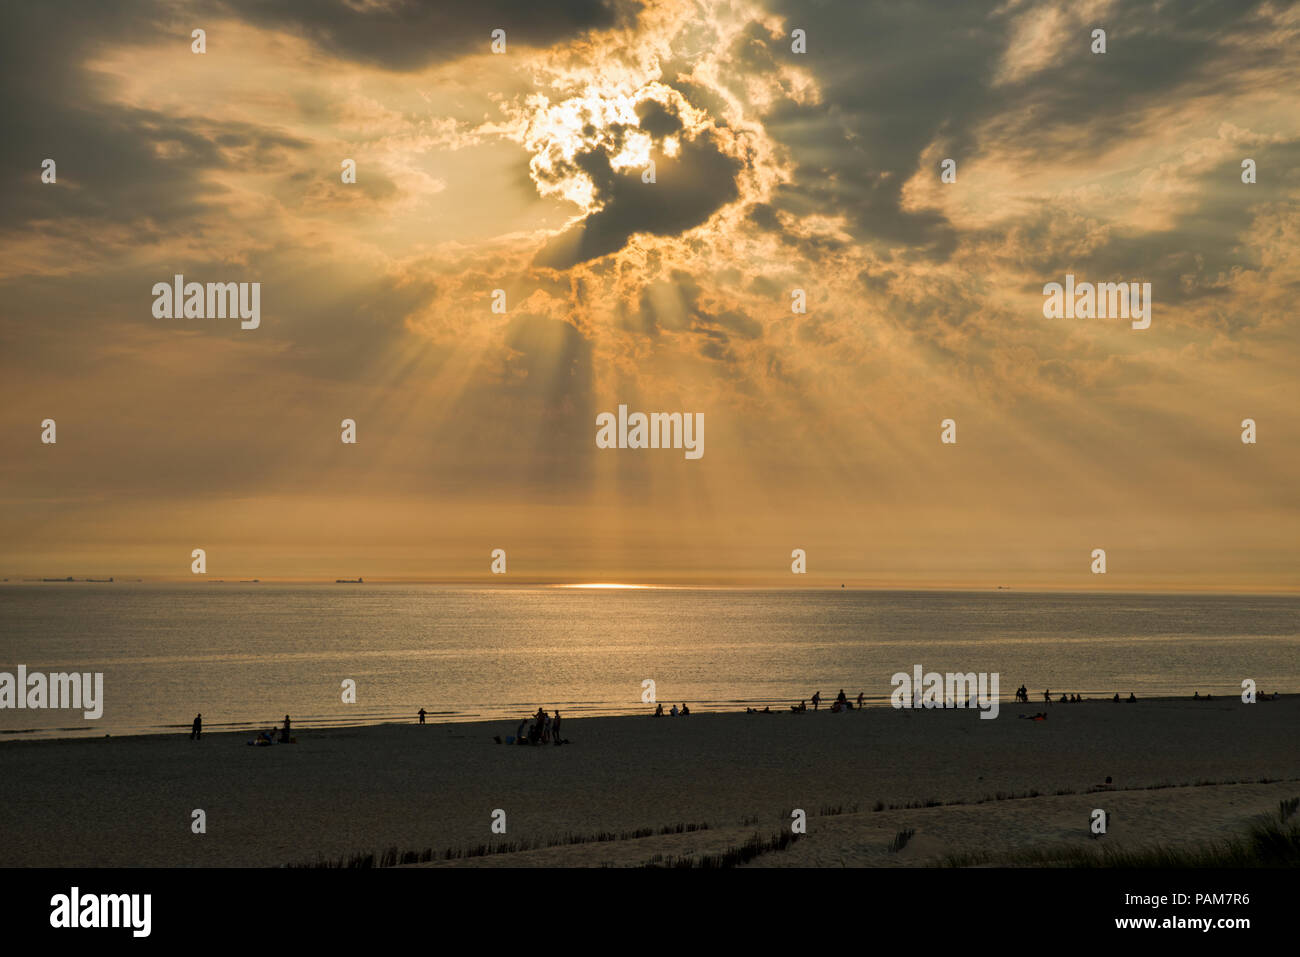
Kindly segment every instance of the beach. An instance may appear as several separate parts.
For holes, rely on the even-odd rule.
[[[1107,841],[1136,847],[1146,842],[1182,844],[1234,836],[1255,816],[1300,793],[1300,753],[1295,738],[1300,696],[1272,701],[1170,699],[1024,706],[1004,703],[997,720],[981,720],[977,710],[897,710],[883,706],[844,713],[709,714],[565,719],[566,746],[507,746],[492,739],[513,734],[518,721],[297,730],[295,744],[250,748],[247,733],[183,734],[4,742],[0,748],[0,866],[278,866],[341,859],[395,847],[401,852],[431,850],[437,866],[634,866],[677,857],[720,853],[757,833],[766,838],[789,830],[793,809],[807,813],[807,834],[790,847],[754,858],[757,866],[923,865],[940,863],[949,853],[976,854],[1053,842],[1089,842],[1089,813],[1099,807],[1114,815]],[[885,847],[904,827],[916,833],[900,852]],[[514,852],[475,856],[475,847],[514,844]],[[196,808],[206,815],[206,834],[190,829]],[[505,834],[490,829],[496,810],[505,811]],[[1020,719],[1044,709],[1046,721]],[[1110,776],[1113,790],[1094,791]]]

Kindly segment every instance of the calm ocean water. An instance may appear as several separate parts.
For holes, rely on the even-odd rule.
[[[922,664],[927,671],[999,672],[1004,700],[1024,681],[1039,699],[1044,688],[1090,696],[1239,694],[1242,678],[1255,678],[1261,691],[1300,691],[1300,597],[1038,594],[1003,592],[778,591],[685,589],[598,591],[550,588],[458,588],[417,585],[76,584],[0,586],[0,670],[104,672],[104,717],[91,722],[72,711],[0,710],[0,735],[77,736],[187,729],[195,713],[203,712],[207,731],[273,726],[288,712],[302,727],[410,721],[421,706],[436,720],[519,719],[541,705],[569,716],[643,713],[642,680],[654,679],[661,702],[688,702],[693,710],[739,710],[745,705],[782,707],[818,691],[829,700],[840,690],[887,702],[892,674]],[[357,704],[341,702],[341,681],[356,681]]]

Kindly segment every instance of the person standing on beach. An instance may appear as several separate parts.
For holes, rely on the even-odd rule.
[[[201,717],[201,713],[198,713],[192,724],[192,728],[190,738],[192,740],[201,739],[202,722]]]
[[[281,733],[281,743],[289,743],[290,739],[291,729],[290,717],[287,713],[284,718],[283,727]]]
[[[426,713],[425,709],[421,708],[418,713],[418,722],[421,726],[425,724]]]
[[[815,692],[811,699],[813,703],[815,711],[819,709],[819,706],[821,698],[819,692]]]
[[[864,693],[860,692],[857,698],[857,707],[860,711],[862,709],[864,700]]]
[[[561,718],[560,711],[555,710],[552,725],[552,733],[554,744],[558,746],[561,742],[560,734]]]

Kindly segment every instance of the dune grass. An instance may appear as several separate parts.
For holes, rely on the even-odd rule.
[[[1267,868],[1300,866],[1300,821],[1287,822],[1300,804],[1300,798],[1281,801],[1278,814],[1266,816],[1252,825],[1244,836],[1225,840],[1208,842],[1196,847],[1182,848],[1159,845],[1133,849],[1119,849],[1102,845],[1098,847],[1063,846],[1008,852],[978,852],[948,855],[936,866],[945,867],[998,866],[1009,867],[1132,868],[1200,869],[1205,868]]]

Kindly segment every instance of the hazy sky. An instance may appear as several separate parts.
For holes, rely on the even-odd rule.
[[[1297,292],[1300,288],[1300,7],[1289,3],[1013,2],[510,2],[416,4],[388,0],[180,3],[7,3],[0,14],[0,439],[0,576],[189,576],[191,549],[206,548],[210,577],[502,579],[489,573],[491,549],[506,549],[509,580],[1276,589],[1300,582]],[[180,273],[189,281],[261,283],[261,326],[245,331],[237,319],[156,319],[152,287]],[[622,404],[632,411],[702,413],[705,452],[597,448],[596,416]],[[1044,319],[1044,283],[1150,282],[1151,328],[1115,318]],[[790,573],[792,549],[806,549],[808,575]],[[1090,573],[1092,549],[1106,549],[1107,575]],[[357,421],[357,444],[340,442],[342,419]],[[940,443],[945,418],[956,420],[957,444]],[[40,441],[45,418],[57,421],[57,444]],[[1257,422],[1257,444],[1241,442],[1244,418]],[[41,182],[43,159],[56,160],[56,182]],[[206,53],[192,53],[192,30],[206,31]],[[956,160],[956,182],[941,182],[943,160]],[[1257,183],[1241,182],[1245,158],[1255,160]],[[492,30],[505,30],[506,52],[492,53]]]

